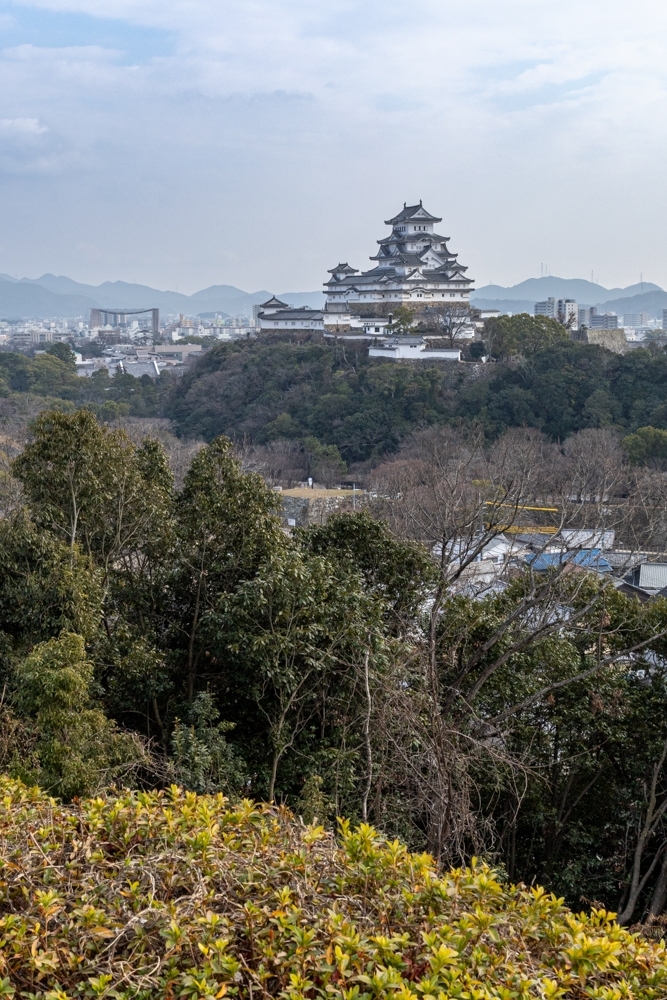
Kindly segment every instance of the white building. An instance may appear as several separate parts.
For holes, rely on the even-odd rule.
[[[634,329],[643,327],[647,325],[649,321],[649,315],[645,313],[627,313],[623,315],[623,327],[631,328]]]
[[[434,225],[443,220],[428,213],[420,201],[419,205],[407,206],[396,216],[384,222],[392,228],[390,234],[378,241],[379,251],[369,259],[377,263],[372,269],[360,272],[344,262],[329,270],[331,277],[325,284],[327,296],[324,314],[324,324],[326,328],[351,326],[351,316],[372,312],[385,316],[398,306],[408,306],[416,309],[445,304],[468,305],[473,281],[464,275],[467,268],[457,262],[457,256],[447,248],[449,238],[434,232]]]
[[[261,330],[306,330],[323,331],[324,327],[323,311],[306,307],[292,308],[274,296],[261,305],[257,315],[257,321]]]
[[[461,362],[461,350],[455,349],[429,348],[421,337],[393,337],[372,345],[369,349],[369,357],[376,357],[388,360],[414,360],[419,361],[442,360]]]
[[[557,319],[557,306],[555,297],[549,297],[548,299],[540,302],[536,302],[534,306],[534,315],[538,316],[542,315],[553,319]]]
[[[578,327],[578,303],[573,299],[559,299],[557,309],[557,318],[560,323],[569,328],[576,330]]]

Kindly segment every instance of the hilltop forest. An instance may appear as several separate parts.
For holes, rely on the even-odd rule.
[[[256,473],[244,472],[228,438],[220,436],[193,453],[178,485],[160,442],[147,436],[136,443],[86,410],[41,412],[3,481],[0,527],[0,769],[65,801],[113,787],[161,789],[175,782],[188,790],[284,803],[306,819],[332,824],[338,815],[367,822],[450,865],[484,854],[515,880],[539,880],[577,905],[618,908],[622,924],[664,913],[667,903],[667,600],[641,603],[620,593],[601,576],[561,566],[548,573],[516,570],[502,589],[475,596],[465,585],[466,570],[528,500],[557,497],[566,524],[612,527],[628,546],[664,547],[667,537],[667,483],[659,468],[627,462],[611,431],[579,430],[562,448],[537,431],[508,430],[490,445],[481,431],[435,426],[418,431],[397,457],[378,468],[372,508],[286,534],[277,515],[278,497]]]
[[[59,402],[61,409],[87,408],[106,423],[124,417],[170,419],[179,436],[210,441],[221,433],[238,442],[264,447],[283,441],[310,452],[329,448],[335,468],[376,461],[396,451],[402,440],[414,430],[435,424],[479,426],[489,440],[499,437],[507,428],[524,426],[538,429],[557,441],[585,428],[615,427],[625,435],[647,426],[667,430],[667,354],[660,348],[634,350],[622,357],[596,346],[574,343],[560,325],[540,317],[519,316],[486,322],[485,347],[492,360],[486,364],[455,366],[450,364],[398,363],[369,358],[363,345],[324,342],[320,335],[269,335],[261,339],[227,344],[214,343],[202,358],[178,380],[166,370],[158,380],[102,372],[88,379],[77,378],[68,345],[57,344],[34,357],[0,351],[0,398],[5,397],[4,412],[10,412],[12,401],[29,394],[38,407]]]

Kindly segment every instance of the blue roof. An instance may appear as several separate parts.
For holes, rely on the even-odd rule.
[[[567,552],[541,553],[532,553],[526,556],[526,562],[530,564],[535,571],[544,571],[558,567],[565,563],[571,563],[579,567],[591,569],[598,572],[612,572],[612,566],[601,554],[601,549],[594,548]]]

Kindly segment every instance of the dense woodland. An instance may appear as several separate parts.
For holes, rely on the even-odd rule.
[[[6,408],[26,394],[51,406],[55,399],[64,410],[85,407],[107,423],[122,418],[170,418],[179,436],[210,441],[222,433],[236,442],[286,452],[292,455],[283,463],[302,479],[308,465],[321,456],[339,477],[348,466],[375,464],[384,456],[395,452],[404,438],[417,429],[435,424],[479,426],[491,441],[511,427],[534,427],[557,441],[586,428],[614,427],[626,435],[646,426],[667,431],[667,352],[654,346],[618,356],[600,347],[575,343],[560,325],[542,317],[516,316],[487,322],[484,343],[491,359],[487,364],[464,365],[387,362],[368,358],[365,346],[325,342],[320,335],[271,335],[255,340],[225,344],[215,343],[181,379],[166,371],[157,380],[99,373],[89,379],[77,378],[68,345],[57,344],[35,357],[0,351],[0,401],[4,396]]]
[[[436,426],[420,431],[374,473],[372,508],[287,535],[276,515],[277,496],[256,473],[244,472],[228,438],[218,437],[194,453],[177,487],[163,446],[152,437],[133,443],[124,432],[79,409],[71,413],[44,411],[34,422],[28,442],[2,482],[3,517],[0,521],[0,658],[2,694],[0,769],[67,801],[112,786],[162,788],[175,781],[187,789],[284,802],[308,820],[361,819],[450,865],[482,854],[515,879],[543,882],[576,905],[618,908],[622,923],[663,915],[667,902],[667,600],[640,603],[619,593],[606,577],[573,569],[567,562],[547,573],[514,569],[501,588],[477,594],[465,583],[467,570],[488,543],[523,517],[526,504],[550,502],[565,525],[613,528],[624,545],[655,550],[667,544],[667,479],[658,466],[628,462],[613,430],[581,430],[561,446],[537,431],[512,430],[489,444],[482,431]]]
[[[301,439],[312,435],[323,444],[336,446],[347,464],[376,458],[395,449],[402,438],[414,429],[430,424],[471,422],[480,425],[491,439],[513,426],[535,427],[558,440],[584,428],[615,426],[627,432],[647,425],[667,429],[667,354],[661,350],[637,350],[620,357],[600,347],[575,343],[563,337],[560,327],[559,336],[546,346],[541,336],[515,362],[484,365],[478,379],[453,371],[451,365],[398,364],[369,359],[363,347],[335,346],[312,339],[304,343],[258,342],[217,346],[179,382],[167,402],[165,412],[185,435],[201,435],[208,440],[221,432],[237,440],[245,437],[263,444],[276,439]]]

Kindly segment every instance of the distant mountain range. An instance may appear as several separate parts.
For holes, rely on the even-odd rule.
[[[0,319],[86,317],[93,306],[112,309],[159,308],[164,315],[181,313],[190,316],[206,313],[217,313],[234,316],[251,314],[253,305],[267,300],[274,293],[266,290],[248,293],[230,285],[214,285],[190,296],[176,292],[156,290],[147,286],[119,281],[93,286],[77,282],[67,277],[46,274],[36,279],[17,279],[5,274],[0,274]],[[279,298],[291,305],[321,307],[324,302],[324,293],[317,292],[288,292],[278,293]]]
[[[533,313],[535,302],[544,300],[551,296],[558,298],[572,298],[582,305],[592,305],[618,314],[643,312],[654,318],[662,318],[662,310],[667,308],[667,292],[651,282],[638,283],[624,288],[608,289],[598,284],[581,279],[564,279],[556,277],[530,278],[514,286],[485,285],[475,290],[470,299],[478,308],[499,310],[513,313],[526,312]]]
[[[214,285],[190,295],[154,289],[148,286],[120,281],[108,281],[96,286],[79,283],[67,277],[45,274],[35,279],[18,279],[0,273],[0,319],[86,317],[92,307],[126,309],[159,307],[163,315],[182,313],[189,316],[217,313],[228,316],[251,315],[253,305],[266,300],[275,293],[265,290],[249,293],[230,285]],[[653,283],[634,284],[625,288],[607,288],[587,280],[544,277],[529,279],[513,286],[486,285],[474,290],[471,300],[477,308],[498,309],[504,312],[533,312],[535,302],[549,297],[572,298],[583,305],[592,305],[622,314],[626,312],[646,312],[650,317],[661,318],[663,309],[667,308],[667,292]],[[277,292],[279,298],[291,305],[321,308],[324,303],[324,292]]]

